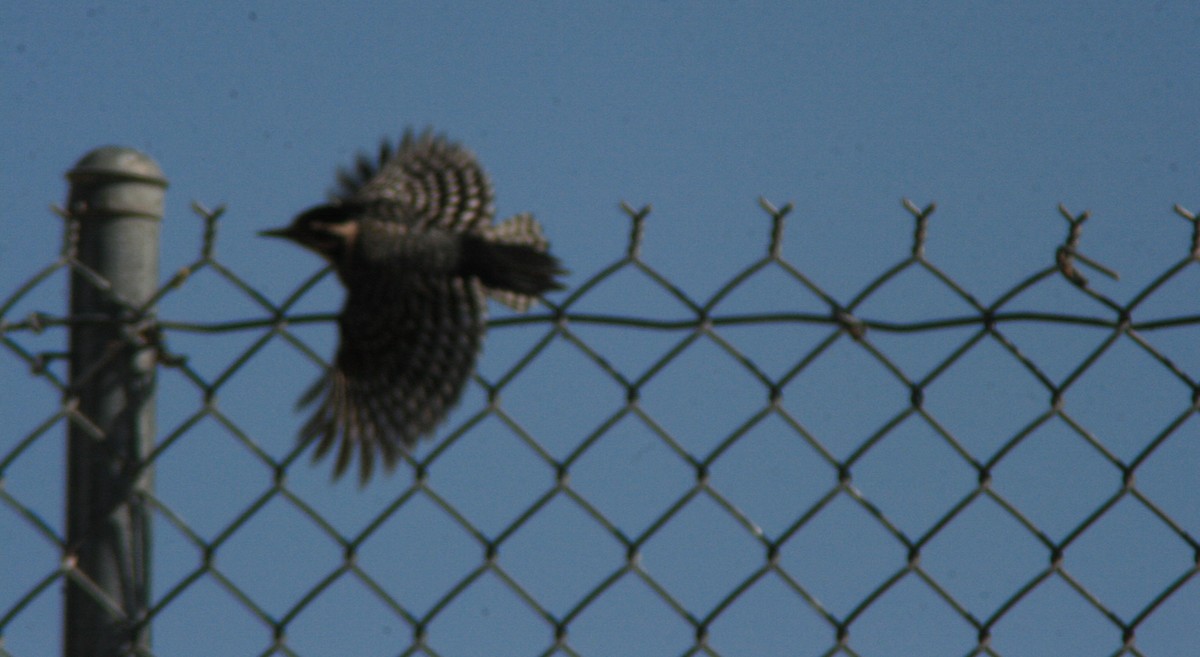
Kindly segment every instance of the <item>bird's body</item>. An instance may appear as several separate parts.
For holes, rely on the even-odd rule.
[[[408,132],[394,152],[386,142],[376,163],[360,156],[355,170],[339,175],[341,186],[329,202],[302,213],[286,228],[263,233],[292,240],[329,259],[348,293],[339,320],[340,342],[331,370],[301,399],[301,405],[317,404],[316,410],[301,431],[301,440],[317,440],[316,459],[339,445],[334,472],[338,477],[358,452],[361,481],[368,481],[377,455],[389,470],[420,437],[430,434],[457,401],[474,368],[486,327],[488,295],[522,311],[540,294],[560,286],[554,278],[562,272],[533,218],[525,213],[493,226],[491,184],[471,153],[429,132],[417,137]]]

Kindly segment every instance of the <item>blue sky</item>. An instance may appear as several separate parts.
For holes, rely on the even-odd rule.
[[[475,150],[496,185],[498,215],[533,211],[578,285],[624,255],[630,225],[617,204],[651,205],[642,257],[699,304],[765,253],[771,223],[757,202],[791,203],[782,255],[842,304],[911,250],[913,221],[899,201],[937,202],[926,249],[929,259],[985,304],[1051,262],[1068,229],[1056,206],[1090,212],[1080,252],[1122,273],[1117,282],[1090,271],[1095,290],[1123,303],[1189,252],[1190,228],[1171,205],[1199,210],[1200,10],[1189,3],[548,3],[261,3],[0,5],[0,120],[7,132],[0,144],[0,300],[57,255],[62,223],[46,208],[65,199],[64,173],[90,148],[115,142],[148,152],[170,178],[161,252],[163,279],[197,257],[202,226],[188,204],[224,205],[217,259],[278,303],[320,265],[310,254],[253,236],[324,198],[336,168],[408,126],[432,126]],[[1066,569],[1126,622],[1192,564],[1189,546],[1127,496],[1067,550]],[[1058,541],[1119,489],[1119,469],[1060,421],[1050,423],[1002,459],[993,487]],[[764,405],[764,388],[709,338],[701,338],[640,390],[639,407],[700,459]],[[1066,408],[1118,458],[1129,462],[1189,405],[1191,390],[1123,338],[1069,391]],[[712,484],[770,538],[836,486],[835,471],[775,415],[713,463]],[[784,545],[782,565],[838,619],[906,562],[898,542],[843,494]],[[1049,562],[1047,550],[997,505],[978,503],[924,549],[921,564],[977,617],[985,618]],[[629,535],[638,535],[695,482],[695,474],[637,418],[625,417],[573,466],[571,486]],[[553,471],[493,416],[436,457],[430,485],[488,535],[502,531],[553,484]],[[763,563],[761,544],[704,494],[643,546],[642,566],[699,618]],[[560,459],[624,406],[626,392],[568,341],[558,337],[503,392],[504,411]],[[561,494],[503,544],[501,565],[554,614],[562,614],[624,562],[621,546]],[[907,392],[862,349],[844,338],[784,389],[784,406],[839,459],[908,405]],[[909,537],[918,536],[975,486],[975,473],[924,424],[906,421],[855,465],[854,485]],[[1045,390],[990,338],[927,390],[927,409],[983,462],[1048,407]],[[217,567],[271,614],[280,615],[340,562],[340,547],[277,497],[218,551]],[[269,486],[269,470],[209,416],[166,451],[157,467],[159,496],[209,541]],[[481,561],[479,545],[421,495],[363,544],[358,563],[418,616]],[[291,406],[318,369],[282,340],[274,339],[216,394],[219,411],[274,458],[287,454],[300,419]],[[570,647],[582,655],[683,654],[693,642],[690,627],[639,580],[627,575],[571,622]],[[829,625],[795,592],[767,576],[714,621],[709,643],[720,655],[822,654],[835,643]],[[1114,654],[1122,645],[1114,626],[1060,579],[1051,578],[992,628],[998,655]],[[967,654],[975,631],[910,574],[851,625],[850,655]],[[487,575],[446,608],[428,630],[436,654],[540,654],[554,635],[499,579]],[[400,654],[411,637],[410,627],[345,578],[294,620],[287,644],[298,654]],[[270,633],[208,575],[169,604],[154,628],[162,655],[266,654]],[[410,469],[361,489],[299,459],[289,472],[289,485],[348,536],[360,531],[412,482]],[[1200,459],[1193,417],[1138,469],[1138,489],[1194,537],[1200,528],[1200,503],[1189,487]],[[0,611],[58,565],[57,551],[9,507],[0,505]],[[4,489],[61,529],[62,424],[7,466]],[[58,393],[3,348],[0,459],[58,408]],[[900,322],[969,314],[969,307],[928,276],[912,270],[862,303],[860,317]],[[1002,332],[1060,383],[1108,334],[1102,330],[1012,323]],[[165,320],[208,322],[263,318],[264,311],[208,270],[162,302]],[[830,332],[823,325],[718,330],[769,376],[781,376]],[[573,306],[572,311],[687,320],[688,309],[632,271],[624,271]],[[633,380],[688,334],[577,324],[571,330]],[[754,278],[717,307],[718,312],[826,312],[817,298],[774,269]],[[1181,654],[1200,603],[1194,581],[1158,606],[1137,634],[1143,655]],[[872,343],[919,379],[973,333],[958,329],[909,337],[872,331]],[[168,344],[211,381],[264,333],[168,333]],[[57,590],[52,588],[4,629],[3,650],[24,657],[58,641]],[[485,380],[499,379],[552,326],[534,323],[493,329],[479,368]],[[160,521],[154,583],[159,596],[199,566],[196,548]],[[1057,277],[1023,295],[1011,309],[1112,316]],[[166,436],[203,406],[199,393],[175,371],[162,371],[158,429]],[[1198,314],[1195,266],[1139,306],[1138,320]],[[1193,380],[1200,378],[1194,327],[1148,336]],[[30,293],[2,319],[65,311],[62,273]],[[303,312],[335,311],[341,291],[327,279],[296,307]],[[10,336],[29,351],[62,350],[62,331]],[[486,401],[475,385],[439,437],[465,424]],[[333,353],[332,326],[294,328],[319,354]]]

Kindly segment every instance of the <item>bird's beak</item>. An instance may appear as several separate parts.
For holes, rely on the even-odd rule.
[[[286,227],[258,231],[258,235],[264,237],[268,237],[288,239],[292,239],[294,235],[293,229],[290,226]]]

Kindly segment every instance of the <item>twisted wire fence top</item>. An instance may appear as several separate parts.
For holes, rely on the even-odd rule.
[[[484,644],[503,654],[896,654],[1018,655],[1031,646],[1071,645],[1078,654],[1179,654],[1200,604],[1196,582],[1200,511],[1189,485],[1200,463],[1198,329],[1200,226],[1193,212],[1175,207],[1192,229],[1178,257],[1125,302],[1108,297],[1092,280],[1117,274],[1088,255],[1081,236],[1090,215],[1058,208],[1068,234],[1044,266],[991,300],[979,299],[925,255],[933,207],[904,202],[914,226],[909,253],[848,297],[839,297],[782,252],[791,206],[761,201],[770,234],[763,255],[721,254],[721,258],[750,261],[711,295],[699,298],[663,274],[641,252],[651,207],[621,206],[632,227],[625,254],[528,314],[493,318],[482,364],[466,397],[442,429],[385,484],[332,486],[293,441],[299,420],[289,402],[328,364],[335,313],[314,300],[334,285],[328,269],[318,269],[276,302],[216,256],[221,211],[194,206],[204,225],[199,256],[170,275],[151,301],[128,311],[130,344],[153,353],[159,365],[159,435],[148,465],[156,470],[153,597],[154,655],[192,654],[188,636],[212,635],[206,654],[458,654]],[[25,309],[40,291],[66,271],[92,276],[77,259],[78,231],[67,215],[65,237],[56,260],[0,293],[0,360],[7,362],[8,386],[41,398],[6,420],[0,442],[0,534],[7,536],[0,582],[0,655],[45,654],[31,647],[56,638],[58,591],[66,578],[78,579],[60,521],[62,437],[66,423],[84,423],[64,371],[66,328],[111,317],[71,317],[49,308]],[[1032,308],[1025,302],[1049,287],[1062,308]],[[1167,294],[1185,307],[1166,313],[1146,309]]]

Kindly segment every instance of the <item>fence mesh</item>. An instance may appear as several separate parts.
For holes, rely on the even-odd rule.
[[[1180,654],[1197,612],[1197,496],[1189,489],[1200,448],[1195,416],[1200,399],[1194,356],[1200,313],[1142,316],[1158,293],[1179,284],[1195,292],[1200,222],[1182,206],[1174,208],[1192,227],[1183,255],[1124,303],[1100,293],[1088,278],[1113,274],[1080,252],[1080,233],[1089,216],[1059,209],[1069,235],[1044,266],[985,304],[925,256],[932,207],[904,202],[914,224],[911,252],[848,299],[838,299],[783,255],[785,221],[793,208],[760,201],[771,231],[765,252],[705,299],[693,298],[641,255],[649,208],[622,206],[632,229],[624,255],[531,313],[494,318],[482,367],[456,414],[386,484],[333,486],[292,441],[298,421],[264,389],[280,387],[291,395],[327,364],[334,315],[310,300],[333,282],[328,269],[316,271],[276,302],[216,256],[221,211],[193,206],[204,226],[199,256],[173,273],[154,296],[162,315],[129,336],[131,347],[153,352],[160,372],[160,428],[148,462],[158,471],[156,492],[146,494],[155,526],[153,590],[148,614],[129,623],[154,626],[155,643],[144,654],[216,654],[469,654],[472,646],[495,646],[495,654],[899,654],[1016,655],[1063,640],[1080,654]],[[44,398],[18,419],[6,419],[0,439],[0,527],[8,545],[0,594],[0,656],[47,654],[67,580],[90,590],[90,576],[77,568],[61,522],[63,437],[67,424],[87,424],[63,368],[67,330],[100,318],[21,310],[66,272],[82,272],[76,223],[64,212],[65,236],[58,258],[0,296],[0,356],[30,373],[5,385]],[[864,311],[893,284],[916,274],[935,305],[906,297],[900,319]],[[208,307],[233,308],[241,317],[216,321],[173,318],[167,306],[197,281]],[[640,316],[605,307],[604,288],[634,282],[658,297]],[[1022,310],[1022,299],[1047,284],[1073,300],[1060,312]],[[757,284],[784,300],[764,311],[735,311],[731,298]]]

